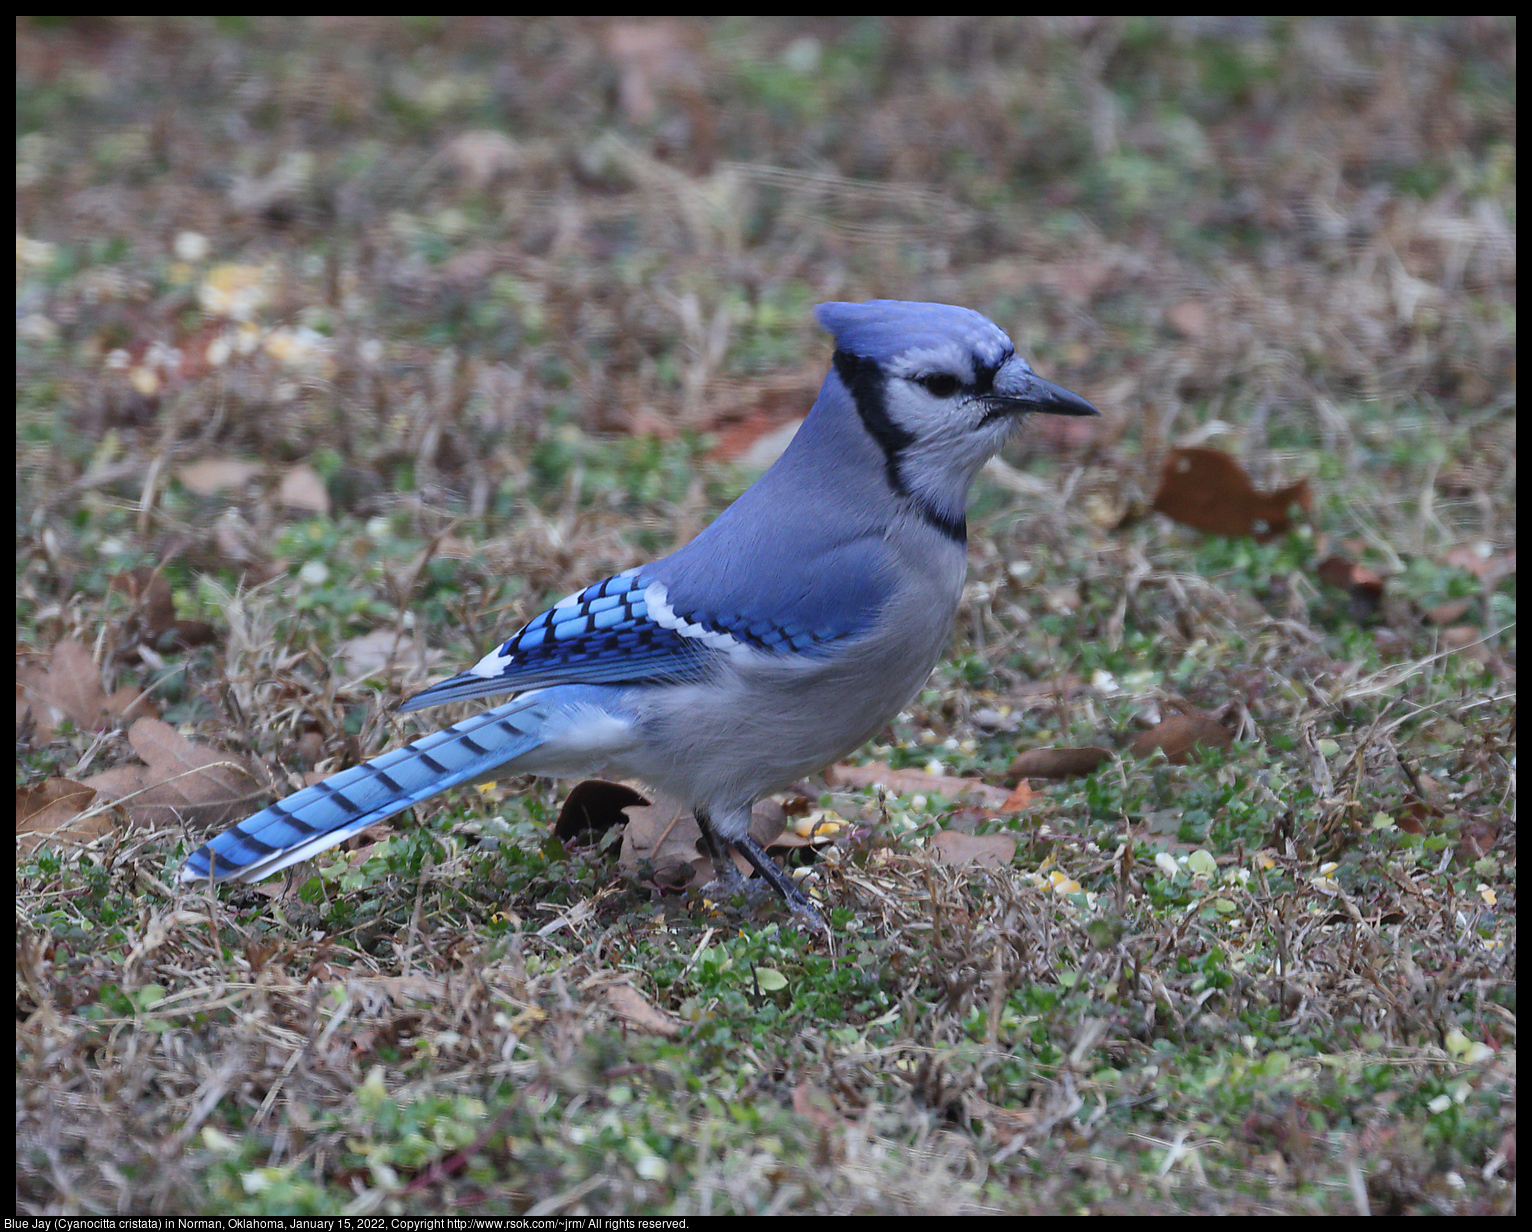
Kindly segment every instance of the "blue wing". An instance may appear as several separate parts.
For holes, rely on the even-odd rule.
[[[892,576],[881,532],[826,540],[821,518],[813,518],[794,535],[757,542],[767,521],[758,517],[730,517],[747,502],[754,488],[688,545],[661,560],[616,574],[568,597],[535,618],[470,669],[404,700],[401,713],[449,702],[569,683],[627,685],[684,681],[706,675],[714,658],[743,647],[774,654],[818,656],[870,628],[892,589]],[[813,501],[805,499],[798,513],[814,512]]]
[[[532,620],[472,668],[406,699],[398,708],[402,713],[448,702],[567,683],[632,685],[692,680],[705,673],[712,658],[739,645],[776,653],[811,653],[833,639],[792,622],[761,618],[751,622],[737,613],[678,612],[670,603],[667,589],[646,571],[635,569],[622,572],[570,596]]]

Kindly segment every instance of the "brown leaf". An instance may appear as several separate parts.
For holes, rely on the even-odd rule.
[[[183,822],[209,826],[230,821],[248,814],[265,793],[242,759],[195,745],[158,719],[139,719],[128,731],[129,743],[147,765],[118,767],[90,777],[84,785],[95,788],[103,797],[119,801],[135,823],[153,827],[175,826]]]
[[[195,494],[203,496],[212,496],[225,489],[242,487],[251,479],[260,474],[263,468],[260,464],[230,457],[202,459],[178,468],[175,474],[180,483]]]
[[[278,487],[277,498],[281,505],[326,516],[330,509],[330,499],[324,481],[313,468],[301,463],[289,468],[284,474]]]
[[[20,837],[19,850],[28,856],[45,842],[72,846],[81,845],[116,828],[110,809],[87,817],[82,817],[96,798],[97,792],[87,785],[63,778],[51,778],[31,787],[16,787],[17,833]]]
[[[442,152],[445,159],[455,170],[472,191],[482,191],[501,176],[516,171],[523,161],[521,148],[508,135],[492,130],[480,129],[463,132],[451,140]]]
[[[1166,314],[1168,322],[1183,336],[1193,339],[1200,337],[1206,332],[1208,320],[1208,311],[1205,303],[1195,299],[1187,299],[1179,302],[1171,307]]]
[[[1316,567],[1317,575],[1326,583],[1348,591],[1350,598],[1348,605],[1348,616],[1360,623],[1372,617],[1380,605],[1385,584],[1380,575],[1365,567],[1339,556],[1329,556]]]
[[[169,648],[183,650],[213,643],[218,637],[218,631],[211,623],[203,621],[177,619],[172,626],[168,640]]]
[[[647,860],[657,871],[685,869],[687,874],[678,887],[699,879],[704,882],[712,877],[711,863],[703,853],[700,831],[689,808],[651,792],[652,804],[629,805],[623,810],[629,818],[618,866],[631,871]],[[784,832],[785,812],[778,802],[769,799],[758,802],[752,812],[749,834],[763,847],[773,846]],[[736,866],[747,878],[753,871],[746,860],[735,853]]]
[[[1450,626],[1458,622],[1474,605],[1474,599],[1458,599],[1447,601],[1424,610],[1421,615],[1427,623],[1442,627]]]
[[[1465,863],[1470,863],[1489,854],[1498,838],[1501,827],[1495,822],[1483,820],[1472,820],[1462,829],[1458,851],[1458,857]]]
[[[1008,776],[1060,779],[1088,776],[1113,756],[1110,750],[1094,746],[1071,748],[1040,748],[1026,751],[1018,755],[1010,765],[1007,772]]]
[[[1467,624],[1460,624],[1443,629],[1440,635],[1440,643],[1444,649],[1456,651],[1484,666],[1489,666],[1493,660],[1493,656],[1488,646],[1484,644],[1482,631],[1477,625]]]
[[[1015,786],[1005,801],[999,806],[997,811],[1001,813],[1015,813],[1023,811],[1031,807],[1037,795],[1025,779],[1021,779]]]
[[[1439,822],[1444,815],[1442,810],[1434,804],[1417,796],[1411,796],[1406,799],[1403,806],[1395,815],[1395,823],[1400,830],[1418,836],[1432,832],[1440,828]]]
[[[976,779],[930,774],[924,770],[912,769],[895,770],[882,763],[870,763],[864,766],[837,764],[826,771],[826,779],[832,785],[860,787],[882,784],[895,794],[938,793],[953,799],[972,799],[986,808],[1000,809],[1011,795],[1006,789],[992,786]]]
[[[1295,503],[1308,513],[1312,507],[1312,497],[1306,479],[1269,494],[1257,493],[1245,471],[1230,455],[1208,447],[1172,448],[1163,466],[1161,484],[1151,507],[1181,523],[1212,534],[1234,537],[1250,535],[1263,542],[1285,534],[1291,523],[1290,506]]]
[[[1461,544],[1449,550],[1444,557],[1444,563],[1471,573],[1488,583],[1493,584],[1516,570],[1516,556],[1514,549],[1499,555],[1495,554],[1487,543],[1475,544]]]
[[[419,662],[422,653],[419,635],[386,627],[345,640],[336,650],[336,659],[347,677],[358,680],[405,662]]]
[[[1015,837],[1005,834],[973,835],[943,829],[931,839],[931,849],[939,862],[952,865],[976,864],[981,867],[998,869],[1007,867],[1014,856],[1017,844]]]
[[[805,1119],[824,1134],[838,1133],[854,1127],[854,1123],[836,1112],[833,1096],[824,1088],[812,1085],[805,1080],[793,1088],[791,1105],[794,1114]]]
[[[646,806],[649,802],[644,795],[624,784],[592,779],[580,782],[570,791],[563,804],[554,827],[554,835],[564,842],[579,841],[587,844],[597,842],[605,832],[616,825],[629,823],[630,817],[623,811],[631,806]]]
[[[657,870],[695,868],[699,862],[698,846],[701,836],[689,811],[684,806],[662,797],[656,797],[651,804],[629,806],[623,810],[629,819],[624,833],[619,865],[630,872],[646,862]]]
[[[66,718],[83,731],[103,731],[128,714],[151,715],[156,713],[139,690],[124,685],[108,697],[101,686],[100,677],[89,650],[77,641],[67,639],[54,646],[47,670],[34,666],[20,669],[17,680],[18,723],[30,712],[35,725],[35,738],[42,742],[53,739]]]
[[[646,126],[655,120],[658,109],[658,96],[677,85],[694,86],[700,76],[696,29],[671,20],[619,20],[606,27],[604,40],[607,53],[618,68],[618,100],[625,118],[634,125]]]
[[[1186,764],[1194,760],[1193,748],[1199,745],[1211,748],[1226,749],[1232,745],[1232,734],[1212,715],[1195,712],[1171,715],[1136,739],[1130,747],[1130,753],[1144,758],[1157,749],[1162,749],[1170,762],[1177,765]]]
[[[638,1030],[671,1038],[679,1036],[687,1025],[684,1020],[661,1009],[628,983],[609,984],[601,990],[608,1004],[626,1024]]]
[[[126,573],[116,575],[109,584],[110,590],[126,594],[135,607],[144,638],[152,644],[175,624],[175,612],[172,592],[169,582],[160,570],[146,566],[141,566]]]

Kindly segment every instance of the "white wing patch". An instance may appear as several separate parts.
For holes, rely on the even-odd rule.
[[[643,592],[649,618],[662,627],[673,631],[684,637],[701,641],[707,645],[720,650],[733,650],[742,646],[739,641],[727,633],[714,632],[697,623],[688,621],[678,616],[668,602],[667,591],[661,583],[655,581]]]
[[[485,656],[465,674],[491,679],[499,677],[511,662],[514,656],[504,651],[508,643],[503,644]]]

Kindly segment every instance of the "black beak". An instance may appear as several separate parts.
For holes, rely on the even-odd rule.
[[[986,419],[1001,414],[1043,413],[1076,416],[1099,416],[1100,412],[1090,403],[1076,394],[1033,373],[1021,361],[1014,359],[1002,366],[995,376],[991,392],[986,399],[992,407]]]

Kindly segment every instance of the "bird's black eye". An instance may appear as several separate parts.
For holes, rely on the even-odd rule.
[[[947,373],[933,373],[914,378],[918,384],[934,397],[945,398],[952,396],[960,388],[961,383],[957,377]]]

